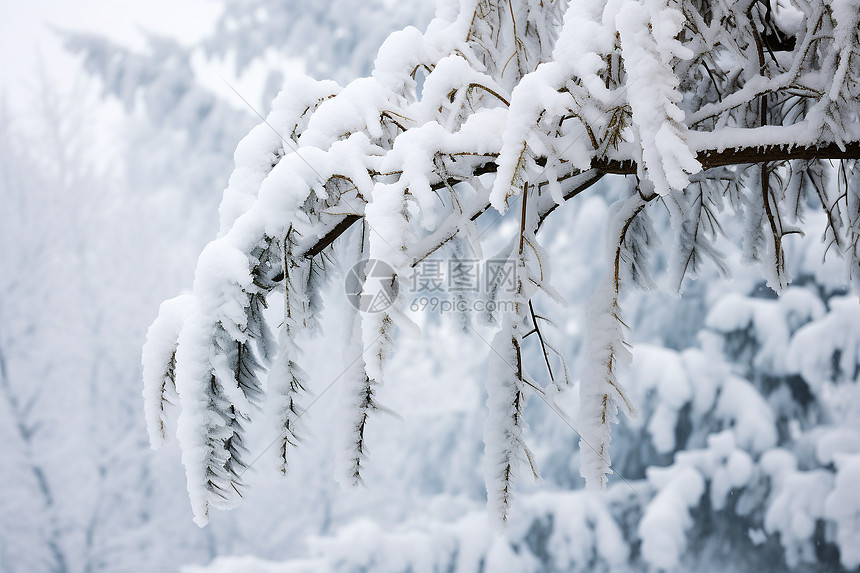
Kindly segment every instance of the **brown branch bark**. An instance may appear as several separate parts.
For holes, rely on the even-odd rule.
[[[334,227],[303,253],[304,257],[311,258],[319,254],[352,226],[352,224],[362,219],[362,215],[350,214],[344,216]]]

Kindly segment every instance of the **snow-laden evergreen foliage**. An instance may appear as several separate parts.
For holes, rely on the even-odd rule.
[[[245,434],[264,398],[280,402],[284,467],[302,408],[300,367],[293,342],[282,342],[280,379],[264,384],[266,369],[278,352],[263,309],[274,296],[285,299],[284,341],[313,330],[319,307],[319,289],[332,264],[330,247],[339,240],[358,241],[360,248],[338,259],[348,269],[361,258],[384,261],[392,271],[384,282],[398,285],[414,266],[441,249],[462,249],[482,256],[476,220],[491,207],[503,212],[518,202],[519,228],[504,256],[519,269],[512,309],[490,319],[500,326],[497,351],[513,376],[492,376],[488,386],[488,490],[498,520],[506,521],[518,461],[532,458],[523,440],[522,403],[528,393],[555,393],[559,385],[540,386],[527,376],[521,352],[525,336],[534,333],[545,356],[548,347],[532,305],[539,293],[552,295],[549,262],[535,234],[551,211],[607,174],[632,176],[608,224],[607,274],[594,293],[581,384],[582,473],[590,485],[605,485],[612,468],[609,456],[610,429],[619,408],[633,414],[635,406],[618,378],[628,350],[619,297],[624,286],[651,286],[650,260],[657,242],[651,216],[667,209],[677,238],[669,273],[678,283],[707,256],[723,262],[713,243],[728,209],[744,219],[741,243],[745,259],[760,262],[769,286],[781,292],[787,284],[784,237],[801,231],[809,195],[815,194],[828,216],[824,229],[852,278],[858,265],[854,212],[858,199],[860,37],[854,3],[800,2],[774,10],[761,3],[659,2],[489,2],[443,2],[424,34],[412,27],[390,35],[380,49],[372,75],[345,85],[299,78],[286,84],[267,119],[238,146],[235,170],[222,202],[220,234],[200,256],[190,311],[176,339],[174,364],[148,363],[148,387],[175,384],[180,402],[178,429],[196,521],[206,524],[210,507],[232,508],[242,495],[248,462]],[[354,393],[345,412],[350,480],[359,483],[366,453],[365,431],[379,405],[376,397],[398,328],[413,329],[401,299],[387,309],[357,316],[361,353],[345,384]],[[696,500],[689,463],[653,485],[676,483],[679,508]],[[817,162],[825,157],[843,160],[837,184],[829,184]],[[379,281],[367,281],[363,295],[378,295]],[[166,334],[157,326],[152,333],[161,345]],[[745,385],[732,383],[732,391],[743,396]]]
[[[344,82],[370,73],[376,52],[389,34],[408,25],[424,27],[433,15],[436,3],[417,0],[371,0],[360,2],[349,0],[338,0],[322,3],[306,3],[290,0],[271,2],[260,0],[224,0],[222,14],[213,33],[204,43],[205,51],[211,56],[230,58],[240,73],[256,62],[272,63],[275,58],[291,58],[301,64],[312,77],[329,78]],[[270,74],[269,82],[282,78],[280,73],[274,70]]]
[[[204,569],[207,573],[225,571],[353,571],[369,567],[381,571],[425,570],[486,571],[783,571],[852,571],[858,566],[856,521],[860,516],[853,480],[857,475],[860,435],[857,419],[860,363],[856,350],[858,301],[839,287],[839,259],[820,264],[824,246],[811,242],[791,241],[786,255],[797,282],[779,298],[757,278],[755,270],[732,263],[736,289],[726,293],[712,268],[704,276],[709,311],[702,316],[694,311],[696,299],[671,303],[696,321],[696,334],[675,350],[658,338],[634,344],[631,368],[618,377],[640,409],[639,417],[619,427],[614,467],[625,479],[612,482],[606,491],[572,491],[571,459],[578,456],[574,432],[538,401],[524,412],[545,416],[523,434],[531,441],[536,459],[543,459],[544,484],[520,494],[509,509],[507,526],[501,537],[494,531],[477,499],[465,507],[443,495],[428,502],[454,506],[442,516],[413,515],[392,525],[359,518],[344,524],[328,535],[310,537],[306,557],[280,563],[248,558],[224,558]],[[633,309],[632,326],[645,330],[654,316],[637,312],[654,304],[654,295],[634,294],[624,300]],[[563,224],[587,225],[612,214],[594,198]],[[655,330],[667,333],[666,324],[676,324],[667,302]],[[572,279],[571,292],[592,288],[598,277]],[[587,406],[573,395],[563,402],[572,413]],[[464,425],[452,430],[462,440],[479,438]],[[561,313],[575,323],[585,304]],[[735,261],[739,256],[723,238],[719,244]],[[548,248],[553,256],[564,252],[564,245]]]
[[[154,188],[165,187],[181,190],[180,197],[190,204],[209,195],[203,189],[221,185],[228,172],[223,165],[225,156],[231,155],[237,143],[254,124],[253,112],[238,110],[200,84],[192,64],[193,51],[168,38],[148,36],[148,51],[139,53],[95,35],[66,33],[63,37],[67,50],[82,57],[83,70],[99,79],[104,96],[116,99],[130,116],[138,118],[137,122],[128,121],[125,145],[129,147],[125,168],[128,172],[129,184],[143,193],[152,193]],[[195,157],[193,164],[189,164],[181,155]]]

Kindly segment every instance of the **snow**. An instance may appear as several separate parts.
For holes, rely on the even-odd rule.
[[[564,117],[568,103],[568,97],[560,89],[565,85],[568,70],[558,64],[547,64],[523,79],[514,91],[505,122],[503,142],[498,161],[498,172],[490,198],[491,205],[501,213],[508,208],[509,199],[521,193],[520,175],[526,155],[531,147],[533,154],[551,157],[553,162],[561,158],[562,153],[578,168],[584,170],[590,166],[591,155],[587,146],[587,137],[584,141],[585,130],[581,127],[570,135],[570,144],[561,141],[557,149],[546,149],[534,131],[538,118],[546,112],[549,117]],[[556,203],[561,202],[557,190],[554,197]]]
[[[860,563],[860,497],[856,488],[860,474],[860,457],[856,454],[836,456],[837,471],[834,487],[825,500],[824,514],[836,523],[837,531],[837,542],[840,548],[840,563],[847,569],[857,568]]]
[[[178,337],[186,320],[193,310],[193,298],[188,295],[182,295],[162,303],[159,309],[158,318],[150,327],[142,353],[144,391],[144,409],[150,441],[153,449],[159,449],[168,438],[166,431],[167,419],[166,406],[176,399],[176,390],[172,374],[164,369],[165,365],[174,363]]]
[[[675,451],[675,428],[678,422],[679,410],[692,399],[694,386],[689,378],[681,355],[668,349],[641,344],[633,349],[632,369],[636,372],[630,376],[632,380],[624,385],[636,394],[636,403],[643,403],[648,392],[655,392],[658,405],[647,425],[647,429],[659,454]],[[639,426],[639,420],[631,420],[630,425]]]
[[[623,344],[623,328],[617,317],[620,310],[613,292],[608,274],[593,296],[588,317],[588,368],[584,371],[580,387],[582,421],[580,430],[581,474],[586,480],[587,486],[600,488],[605,487],[608,481],[608,474],[613,474],[608,446],[611,438],[610,424],[618,422],[617,414],[620,402],[624,402],[624,391],[616,377],[616,365],[626,366],[630,359],[629,351]],[[628,407],[628,413],[632,412],[632,408]]]
[[[853,297],[836,297],[830,300],[831,310],[823,320],[808,325],[798,331],[787,354],[790,368],[799,373],[811,384],[813,390],[823,392],[831,384],[855,380],[855,365],[860,354],[860,340],[851,327],[860,317],[860,306]],[[835,363],[834,354],[839,351],[839,361]]]
[[[528,248],[513,251],[521,276],[513,297],[517,312],[501,318],[490,358],[484,440],[489,513],[498,526],[515,510],[512,491],[523,461],[536,465],[526,443],[525,403],[532,381],[520,366],[529,316],[524,309],[538,292],[557,299],[546,254],[535,236],[540,209],[564,202],[564,178],[590,167],[595,157],[636,161],[640,187],[613,207],[604,262],[615,263],[589,299],[580,395],[580,472],[589,486],[605,487],[613,470],[609,447],[619,407],[635,415],[634,401],[649,404],[645,440],[659,455],[677,454],[663,479],[656,469],[647,474],[655,493],[640,524],[644,561],[658,567],[675,567],[685,549],[690,514],[708,486],[714,509],[727,508],[732,492],[750,487],[758,472],[756,461],[778,445],[779,402],[764,395],[750,371],[808,376],[811,344],[786,359],[826,318],[826,305],[812,289],[787,289],[779,302],[755,299],[738,294],[723,297],[706,318],[701,347],[679,352],[639,345],[629,377],[628,331],[621,314],[621,289],[627,285],[652,286],[650,253],[660,237],[647,205],[649,193],[675,198],[702,169],[695,156],[701,151],[791,141],[799,145],[818,140],[825,114],[819,110],[793,125],[747,127],[730,120],[736,106],[797,78],[787,70],[767,77],[748,70],[734,92],[691,108],[683,82],[703,42],[728,41],[712,28],[690,37],[681,4],[656,0],[578,1],[566,13],[564,3],[517,3],[488,12],[480,1],[445,4],[425,34],[412,27],[389,37],[379,52],[372,75],[344,85],[301,78],[291,80],[275,101],[266,123],[256,127],[236,150],[236,168],[222,203],[220,236],[201,254],[190,311],[178,326],[165,309],[165,338],[147,370],[164,374],[172,337],[178,336],[176,382],[181,404],[178,433],[189,475],[189,489],[198,522],[204,522],[210,506],[230,507],[236,499],[217,499],[205,476],[239,489],[239,452],[244,423],[256,417],[257,392],[236,381],[243,345],[255,344],[253,386],[272,358],[266,351],[267,319],[251,316],[248,305],[277,290],[258,275],[259,251],[289,243],[281,264],[297,266],[283,290],[288,299],[277,356],[268,386],[279,427],[294,428],[301,410],[293,384],[305,379],[297,339],[311,332],[311,269],[300,255],[347,214],[363,216],[361,242],[354,253],[390,264],[392,283],[407,275],[416,259],[462,234],[481,252],[471,221],[488,203],[502,213],[530,183],[534,200],[520,231]],[[345,484],[360,484],[369,446],[366,425],[384,388],[397,330],[412,329],[401,299],[381,312],[351,315],[355,359],[343,378],[338,477]],[[787,467],[771,473],[778,486],[765,531],[793,534],[783,541],[798,562],[806,559],[807,522],[785,525],[780,513],[792,484],[820,475]],[[749,258],[774,259],[761,244],[761,208],[750,207],[746,252]],[[357,521],[343,531],[346,546],[384,538],[381,524]],[[726,363],[729,337],[742,335],[756,346],[748,365]],[[410,566],[409,558],[387,545],[371,549],[372,557],[395,569]],[[820,440],[820,459],[836,459],[851,444],[836,436]],[[485,546],[488,567],[501,567],[517,554],[506,545]],[[496,154],[497,174],[490,190],[470,172]],[[436,551],[419,532],[402,536],[427,561]],[[842,93],[848,51],[833,70],[833,97]],[[851,45],[842,23],[851,20],[841,5],[835,8],[837,41]],[[151,426],[160,427],[155,388],[150,383],[147,401]],[[790,5],[777,5],[782,27],[800,26]],[[685,437],[678,426],[705,416],[711,425]],[[612,116],[619,140],[600,147]],[[381,282],[367,280],[361,292],[372,297],[380,294]],[[843,344],[844,373],[856,362],[856,353]],[[836,140],[855,133],[850,126],[827,133]],[[513,28],[526,22],[533,33],[517,39]],[[701,446],[681,453],[679,437]],[[672,217],[689,218],[695,210],[679,207]],[[718,117],[711,131],[693,125]],[[814,392],[826,387],[826,381],[809,380]],[[631,115],[614,115],[624,105]],[[413,74],[425,76],[420,88]],[[460,202],[465,190],[472,204]],[[818,505],[803,511],[818,515]]]
[[[774,416],[770,407],[767,403],[750,383],[737,377],[730,377],[721,387],[715,410],[717,416],[730,424],[733,429],[738,443],[753,452],[761,453],[775,446],[777,442],[777,434]]]
[[[711,468],[712,472],[710,478],[710,494],[712,506],[718,511],[724,509],[728,501],[729,495],[733,489],[740,489],[748,485],[753,477],[754,465],[752,458],[745,450],[735,448],[735,440],[732,432],[725,431],[720,434],[715,434],[708,437],[708,446],[715,456],[716,460]]]
[[[370,569],[384,573],[408,570],[429,572],[449,569],[471,573],[486,572],[558,570],[585,573],[596,567],[611,572],[624,572],[629,548],[624,541],[620,529],[602,502],[591,494],[579,491],[553,495],[535,495],[522,498],[515,523],[548,525],[547,532],[536,535],[529,527],[514,527],[502,536],[495,536],[481,512],[471,512],[455,520],[426,519],[421,522],[408,522],[397,528],[384,528],[369,519],[358,519],[327,537],[309,539],[309,557],[281,564],[248,557],[223,558],[206,568],[185,568],[182,573],[295,573],[308,571],[321,572]]]
[[[381,1],[276,6],[250,0],[225,4],[224,45],[197,48],[246,62],[266,56],[266,42],[282,42],[321,55],[308,69],[336,73],[343,84],[292,76],[261,123],[240,143],[220,211],[220,231],[199,258],[192,294],[164,304],[148,335],[143,359],[145,417],[153,446],[165,442],[178,404],[177,430],[195,521],[205,525],[215,509],[239,509],[213,520],[194,558],[254,551],[261,559],[236,557],[212,564],[211,570],[591,570],[673,569],[718,553],[736,567],[735,540],[710,534],[741,523],[759,549],[744,548],[781,566],[836,568],[835,546],[844,564],[856,564],[858,419],[858,306],[824,254],[843,255],[849,278],[856,270],[856,174],[798,161],[771,164],[773,203],[785,233],[786,268],[780,270],[759,188],[762,166],[731,166],[702,173],[697,154],[740,146],[846,143],[857,139],[857,0],[807,5],[775,1],[776,24],[795,33],[798,48],[774,51],[760,67],[743,15],[713,3],[708,21],[688,3],[641,0],[519,1],[445,0],[426,33],[412,27],[388,37],[369,76],[352,81],[339,71],[372,40],[348,40],[355,29],[378,33],[410,4]],[[42,144],[26,170],[4,159],[1,181],[12,206],[0,225],[0,248],[17,272],[0,274],[3,439],[11,445],[7,473],[25,485],[1,490],[13,524],[62,524],[19,536],[0,525],[0,547],[83,547],[81,523],[108,530],[115,524],[159,523],[160,464],[113,455],[142,439],[129,430],[114,443],[98,435],[133,423],[134,401],[111,397],[137,370],[110,348],[144,289],[121,275],[158,277],[173,255],[172,238],[148,234],[161,249],[147,258],[128,246],[136,228],[125,229],[132,193],[91,198],[88,179],[41,194],[37,164],[61,170],[65,156]],[[191,61],[201,53],[154,38],[146,56],[78,38],[86,69],[105,78],[105,90],[152,124],[129,142],[128,182],[137,191],[192,189],[187,204],[205,203],[229,158],[225,153],[252,114],[231,112],[201,86]],[[357,312],[343,300],[341,273],[367,257],[384,261],[392,272],[361,284],[364,295],[377,296],[388,281],[403,288],[414,265],[430,256],[484,263],[484,250],[516,263],[514,291],[465,294],[458,301],[511,303],[474,326],[469,311],[453,317],[406,312],[409,292],[379,313]],[[685,257],[696,251],[740,279],[728,289],[716,284],[714,269],[691,263],[700,283],[685,283]],[[52,453],[63,448],[68,418],[92,436],[54,465]],[[64,236],[39,219],[81,199]],[[204,233],[176,200],[162,210],[183,232]],[[682,299],[643,294],[668,267]],[[92,297],[105,300],[97,316],[75,309],[69,320],[59,311]],[[51,287],[78,276],[80,294],[56,302]],[[590,167],[636,163],[637,177],[612,176]],[[579,396],[565,395],[560,356],[579,380]],[[772,125],[758,126],[757,99],[767,92]],[[312,340],[323,320],[348,341]],[[90,480],[89,496],[109,503],[79,504],[74,487]],[[145,178],[153,149],[171,168]],[[524,462],[543,471],[539,485],[522,479]],[[0,151],[17,159],[20,140],[3,137]],[[669,260],[659,242],[674,234],[679,255]],[[811,229],[826,229],[820,246],[799,239]],[[833,217],[805,212],[818,198]],[[761,275],[783,295],[771,299]],[[593,183],[587,199],[568,196]],[[738,255],[765,268],[744,269]],[[632,419],[615,427],[620,407]],[[48,392],[37,393],[41,379],[53,380]],[[118,245],[101,245],[105,228]],[[791,274],[800,286],[782,288]]]
[[[665,195],[671,189],[682,189],[689,185],[689,175],[700,172],[701,166],[686,142],[686,128],[683,111],[676,105],[683,99],[678,90],[680,81],[671,68],[675,58],[690,59],[694,53],[675,39],[683,27],[684,15],[672,5],[658,0],[646,0],[645,2],[629,1],[619,6],[616,20],[621,40],[621,50],[628,76],[625,84],[626,94],[632,113],[634,134],[641,149],[640,174],[650,181],[658,194]]]
[[[543,184],[555,205],[564,201],[563,170],[585,171],[596,156],[637,162],[640,189],[617,205],[609,230],[607,258],[617,266],[595,290],[587,323],[588,341],[580,393],[582,410],[581,471],[589,485],[605,486],[612,467],[609,456],[610,429],[621,406],[631,415],[636,411],[618,376],[629,360],[619,298],[623,284],[651,287],[649,256],[659,237],[647,206],[651,190],[662,196],[684,189],[701,170],[695,154],[702,149],[723,149],[736,136],[746,144],[791,136],[800,145],[813,136],[809,125],[743,127],[725,121],[708,134],[689,125],[731,112],[739,101],[786,85],[791,72],[745,74],[742,86],[719,101],[703,101],[697,112],[688,109],[681,77],[702,46],[687,34],[682,5],[656,1],[578,2],[563,18],[565,4],[516,3],[493,12],[466,0],[443,8],[424,34],[412,27],[390,37],[376,58],[374,74],[344,85],[295,79],[274,103],[267,126],[260,125],[236,151],[237,168],[222,206],[222,234],[201,255],[195,287],[195,309],[179,336],[177,385],[191,405],[188,419],[180,417],[182,442],[199,444],[185,432],[200,403],[231,410],[205,432],[220,428],[241,440],[241,420],[250,420],[257,393],[232,380],[233,369],[263,372],[271,358],[265,349],[266,320],[249,314],[248,305],[267,296],[272,286],[260,286],[255,252],[294,240],[311,245],[338,224],[334,216],[363,215],[362,255],[389,264],[392,285],[427,253],[412,246],[455,241],[466,212],[451,181],[463,180],[479,197],[468,218],[479,216],[484,198],[500,212],[531,182],[534,195],[544,195]],[[670,369],[647,363],[636,384],[641,397],[652,389],[658,396],[647,427],[657,453],[673,452],[681,411],[688,403],[730,429],[736,445],[757,456],[777,444],[776,416],[753,382],[739,375],[707,376],[700,392],[691,370],[698,357],[666,354]],[[792,290],[779,303],[726,297],[706,319],[716,336],[742,333],[760,345],[749,367],[788,375],[784,357],[795,331],[824,314],[824,306],[811,291]],[[382,385],[398,328],[412,328],[400,299],[387,309],[358,316],[356,331],[364,357],[346,392],[357,417],[348,416],[350,482],[361,482],[366,414],[379,407],[370,396]],[[503,420],[488,424],[489,489],[500,516],[507,515],[512,459],[527,450],[522,442],[520,412],[509,412],[527,379],[521,376],[498,388],[504,377],[493,376],[488,388],[491,422],[498,407]],[[539,215],[533,207],[524,223],[518,266],[525,274],[514,297],[517,316],[503,319],[502,341],[511,335],[517,356],[507,354],[507,366],[520,362],[520,343],[528,317],[523,309],[537,291],[556,299],[544,253],[534,236]],[[279,409],[295,422],[295,404],[286,382],[302,372],[293,340],[309,325],[292,318],[289,302],[272,389],[285,400]],[[745,248],[747,258],[778,262],[763,244],[761,208],[752,207]],[[490,192],[472,172],[480,155],[497,156],[497,175]],[[244,344],[260,344],[260,364],[239,365],[230,348],[235,342],[242,357]],[[285,292],[303,311],[313,297],[312,287],[285,285]],[[749,460],[739,453],[726,459],[729,475],[749,476]],[[208,441],[209,452],[190,458],[227,464],[216,442]],[[362,294],[377,298],[381,282],[367,280]],[[713,476],[720,492],[736,485],[732,478]],[[216,395],[206,396],[204,380],[214,375]],[[781,287],[784,275],[770,268],[765,275]],[[518,38],[517,21],[528,23],[530,32]],[[716,41],[722,32],[708,29],[706,41]],[[420,67],[425,78],[419,90],[414,75]],[[613,136],[612,151],[597,140]],[[494,483],[500,466],[507,477]],[[616,114],[626,104],[631,116]],[[838,41],[846,39],[837,21]],[[680,207],[674,217],[690,216]]]
[[[789,364],[799,354],[790,350],[790,345],[797,344],[798,337],[793,335],[800,327],[824,315],[825,307],[817,296],[807,289],[793,287],[786,289],[778,301],[757,300],[744,297],[736,293],[725,296],[713,307],[706,320],[706,326],[722,334],[739,333],[751,328],[751,335],[759,347],[754,358],[757,367],[766,368],[779,373],[786,373],[797,370],[793,363]]]
[[[709,352],[694,348],[685,350],[682,354],[685,366],[690,376],[694,393],[692,401],[692,416],[703,417],[713,406],[716,400],[717,394],[721,387],[723,382],[728,376],[726,365],[715,363],[713,356]]]
[[[360,315],[354,314],[354,319],[352,344],[347,347],[351,352],[347,353],[348,361],[345,371],[337,375],[343,378],[340,395],[342,415],[340,416],[338,432],[339,440],[336,462],[337,466],[335,478],[342,486],[355,486],[361,484],[361,467],[367,457],[367,448],[364,428],[368,416],[374,409],[374,381],[369,378],[365,368],[366,354],[356,341],[360,341],[362,322]]]
[[[304,76],[297,76],[289,80],[272,103],[272,109],[264,122],[254,127],[237,146],[234,156],[235,168],[225,191],[219,211],[221,235],[227,233],[239,216],[249,210],[257,198],[261,185],[278,159],[277,154],[288,154],[296,150],[295,139],[306,130],[309,117],[319,104],[339,92],[340,88],[332,81],[316,81]]]
[[[331,570],[323,560],[314,559],[294,560],[288,563],[270,561],[251,556],[232,556],[223,558],[208,566],[203,567],[193,566],[186,566],[181,569],[181,573],[323,573]]]
[[[586,124],[595,132],[606,122],[605,107],[618,102],[623,94],[615,94],[605,86],[598,74],[605,69],[604,57],[612,50],[614,30],[601,22],[605,5],[599,1],[576,1],[573,9],[565,10],[563,23],[553,53],[552,61],[545,61],[521,80],[511,94],[502,146],[497,163],[498,171],[490,197],[491,205],[502,213],[507,207],[508,200],[521,192],[527,154],[547,157],[547,167],[536,172],[540,176],[547,175],[555,201],[560,204],[561,196],[555,186],[553,164],[561,160],[569,161],[576,168],[584,170],[590,166],[594,151],[586,131]],[[549,139],[540,132],[572,113],[566,132]],[[532,186],[539,181],[531,181]]]
[[[833,476],[825,470],[815,470],[807,472],[797,471],[770,472],[775,484],[775,492],[771,494],[770,504],[764,519],[765,532],[779,534],[780,543],[784,547],[787,564],[792,567],[802,562],[813,560],[815,544],[812,538],[815,531],[816,521],[825,517],[825,502],[828,494],[833,486]],[[771,460],[763,460],[762,465],[767,471],[775,466],[775,462]]]
[[[799,9],[790,0],[771,0],[770,4],[777,25],[781,31],[789,35],[796,36],[801,30],[804,23],[804,13]]]
[[[837,101],[841,98],[851,98],[848,86],[848,71],[852,57],[857,58],[857,48],[858,28],[860,28],[860,3],[856,0],[839,0],[832,4],[832,14],[835,19],[834,40],[834,51],[838,51],[838,63],[828,95],[831,100]]]
[[[488,415],[484,425],[484,431],[487,495],[491,518],[500,531],[504,528],[513,501],[512,486],[519,477],[527,450],[523,438],[523,433],[527,426],[522,420],[526,397],[517,378],[518,350],[521,340],[508,319],[493,341],[493,348],[498,355],[491,356],[487,379],[487,403]]]
[[[816,447],[816,459],[823,465],[829,465],[835,463],[840,456],[844,454],[855,454],[860,453],[860,431],[852,428],[846,428],[824,428],[822,436],[817,440]]]
[[[701,475],[694,469],[687,467],[668,472],[664,471],[650,470],[648,474],[648,482],[661,490],[648,505],[638,527],[638,533],[642,541],[641,550],[644,561],[652,567],[659,569],[670,570],[677,568],[686,546],[686,530],[693,524],[689,512],[690,508],[695,507],[704,491],[705,485]]]

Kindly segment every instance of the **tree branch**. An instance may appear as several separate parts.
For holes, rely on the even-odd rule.
[[[353,214],[346,215],[336,224],[322,237],[304,251],[303,256],[307,258],[312,258],[319,254],[352,226],[352,224],[363,218],[361,215]]]
[[[804,147],[787,144],[733,148],[721,150],[702,150],[697,155],[697,159],[705,170],[718,167],[790,160],[843,159],[860,159],[860,142],[850,142],[841,147],[835,143],[819,146]],[[565,200],[572,198],[591,186],[602,178],[604,174],[625,175],[634,175],[638,168],[634,161],[615,160],[603,157],[593,159],[591,170],[562,177],[558,181],[574,179],[573,187],[564,196]],[[303,256],[310,258],[316,256],[350,228],[354,223],[363,217],[359,215],[351,214],[343,217],[322,237],[304,251]],[[489,158],[486,162],[476,165],[468,177],[496,172],[495,158]],[[465,180],[465,177],[451,177],[433,185],[432,189],[440,189],[448,185],[452,186]],[[553,203],[539,209],[539,223],[543,221],[558,205]],[[489,203],[474,211],[470,218],[474,220],[491,207]],[[456,234],[460,229],[451,229],[451,233]],[[446,234],[445,242],[452,238]]]

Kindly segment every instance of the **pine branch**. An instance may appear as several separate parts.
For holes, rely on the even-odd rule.
[[[799,146],[788,143],[782,144],[741,147],[728,149],[710,149],[697,152],[697,159],[705,170],[720,167],[792,160],[860,159],[860,142],[851,142],[841,146],[835,142],[819,146]],[[633,161],[622,161],[606,158],[596,158],[592,163],[592,170],[584,172],[575,172],[559,178],[559,182],[571,179],[575,182],[565,193],[564,198],[568,200],[595,184],[605,175],[636,175],[638,165]],[[361,219],[361,215],[350,214],[339,218],[326,234],[304,249],[301,256],[311,258],[316,256],[340,237],[356,222]],[[477,166],[470,177],[496,172],[497,165],[491,159]],[[450,240],[452,236],[445,235],[443,239],[427,253],[416,257],[416,264]],[[492,207],[488,201],[472,212],[469,219],[474,220]],[[448,185],[453,186],[465,179],[450,177],[443,183],[433,185],[432,189],[440,189]],[[552,205],[538,218],[541,222],[555,209],[557,205]],[[583,181],[577,178],[585,175],[589,176]],[[456,234],[460,230],[454,229],[451,233]]]

